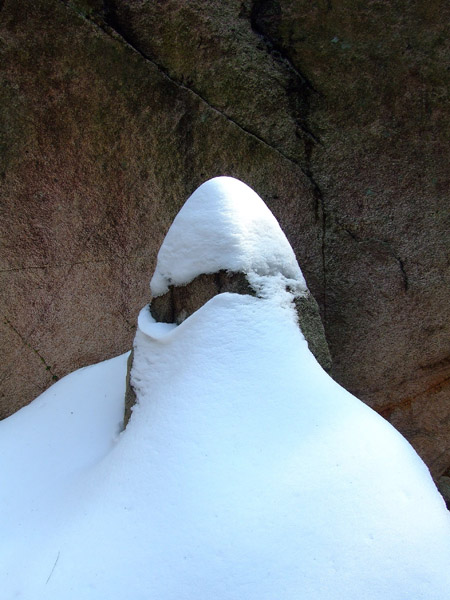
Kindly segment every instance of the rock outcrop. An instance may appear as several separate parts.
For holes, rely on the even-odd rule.
[[[226,292],[255,295],[255,290],[251,287],[244,273],[229,273],[225,271],[219,271],[218,273],[201,275],[185,286],[171,286],[167,293],[153,299],[150,304],[150,311],[155,320],[168,323],[180,323],[197,310],[215,295]],[[332,364],[318,305],[311,293],[308,290],[307,294],[295,298],[295,304],[298,316],[299,325],[308,343],[310,349],[320,364],[327,372],[331,372]]]
[[[153,299],[150,305],[150,312],[156,321],[179,324],[196,311],[210,299],[217,294],[226,292],[255,295],[255,291],[251,287],[246,278],[244,273],[231,273],[221,270],[216,273],[200,275],[188,284],[179,286],[170,286],[168,292]]]
[[[334,377],[388,419],[412,442],[437,478],[450,467],[449,238],[447,135],[449,125],[448,2],[413,4],[339,2],[310,3],[303,0],[207,1],[148,3],[119,0],[4,0],[0,5],[0,101],[2,120],[0,131],[2,326],[1,415],[7,417],[68,371],[128,349],[134,334],[134,315],[146,298],[145,281],[164,234],[183,200],[203,181],[218,174],[232,174],[257,189],[281,224],[296,253],[310,287],[319,304],[332,357]]]

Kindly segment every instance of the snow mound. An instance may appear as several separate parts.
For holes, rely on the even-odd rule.
[[[282,283],[298,293],[306,292],[306,285],[292,249],[278,222],[260,197],[244,183],[231,177],[222,176],[210,180],[201,185],[188,199],[174,220],[159,251],[156,269],[150,285],[153,298],[166,293],[169,285],[185,285],[199,275],[224,271],[249,273],[250,285],[266,288],[267,276],[281,277]]]
[[[227,293],[216,296],[177,327],[157,324],[147,312],[141,313],[136,339],[133,378],[140,399],[126,430],[117,438],[118,410],[122,410],[126,356],[80,371],[62,380],[27,408],[1,424],[0,486],[0,586],[3,598],[29,600],[128,600],[196,600],[203,597],[221,600],[406,600],[447,600],[450,587],[450,522],[447,512],[424,464],[405,440],[389,424],[329,378],[313,358],[290,312],[272,300]],[[99,436],[82,433],[92,417]],[[70,419],[77,410],[82,418]]]
[[[124,400],[128,353],[76,371],[58,381],[30,404],[0,423],[0,565],[0,581],[1,597],[6,599],[17,597],[6,582],[11,581],[13,587],[27,587],[27,565],[31,566],[33,559],[28,562],[23,558],[29,552],[36,555],[46,546],[43,540],[51,538],[58,529],[58,516],[70,513],[65,507],[66,492],[81,475],[85,477],[87,472],[111,451],[123,426]]]

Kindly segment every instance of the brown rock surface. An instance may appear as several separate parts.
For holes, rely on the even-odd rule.
[[[230,174],[245,181],[263,197],[283,227],[322,311],[336,379],[389,419],[414,445],[437,477],[450,467],[450,353],[448,151],[449,136],[448,3],[441,0],[430,2],[317,2],[290,0],[159,2],[112,0],[5,0],[0,3],[0,103],[1,251],[3,359],[1,374],[1,412],[4,417],[33,398],[56,378],[83,365],[129,349],[138,308],[147,302],[147,284],[162,238],[184,199],[203,181],[218,174]]]
[[[216,273],[200,275],[187,284],[180,286],[169,286],[168,292],[151,300],[150,311],[155,321],[180,324],[214,296],[224,292],[243,294],[257,295],[256,291],[250,285],[244,273],[233,273],[222,270]],[[299,327],[308,343],[309,348],[321,365],[327,372],[331,371],[331,359],[317,303],[309,291],[305,296],[292,297],[297,313]]]
[[[242,273],[232,273],[222,270],[216,273],[199,275],[186,285],[178,286],[169,286],[169,292],[152,299],[150,305],[151,314],[156,321],[168,323],[175,323],[179,324],[191,315],[215,295],[226,292],[255,295],[247,280],[246,276]]]
[[[320,236],[316,230],[311,187],[300,168],[223,116],[187,88],[171,81],[159,67],[144,59],[109,28],[107,32],[87,18],[88,12],[55,0],[31,2],[5,1],[1,14],[1,89],[3,94],[1,140],[1,262],[4,356],[0,378],[2,382],[1,416],[6,416],[31,400],[53,381],[76,368],[127,350],[131,346],[138,309],[148,301],[148,282],[162,238],[182,203],[204,180],[222,174],[234,175],[260,191],[280,221],[293,220],[286,233],[292,236],[299,221],[307,243],[299,255],[320,272]]]

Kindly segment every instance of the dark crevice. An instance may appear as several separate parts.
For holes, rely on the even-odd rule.
[[[258,34],[267,47],[268,52],[279,62],[282,62],[300,81],[305,89],[308,89],[316,94],[321,94],[315,88],[307,76],[296,68],[280,43],[274,37],[277,25],[281,15],[281,8],[277,0],[254,0],[252,4],[250,15],[250,24],[253,31]]]
[[[68,8],[115,40],[124,44],[139,55],[147,62],[151,64],[168,80],[179,88],[184,90],[193,95],[215,113],[219,115],[235,126],[247,135],[276,153],[284,159],[302,170],[306,176],[305,170],[295,158],[272,145],[256,133],[233,119],[221,110],[208,102],[207,99],[196,90],[177,79],[170,74],[169,70],[157,62],[138,47],[134,45],[133,41],[128,37],[116,23],[115,13],[111,2],[106,3],[110,8],[104,10],[108,13],[108,24],[105,16],[101,19],[97,16],[85,14],[78,10],[72,3],[67,0],[58,0]],[[312,133],[309,137],[313,137]]]
[[[326,333],[327,319],[327,269],[326,256],[327,252],[326,243],[327,217],[324,200],[323,193],[320,187],[313,176],[312,172],[309,168],[303,171],[311,183],[312,188],[312,192],[315,203],[316,221],[321,223],[321,231],[320,248],[322,267],[323,308],[323,320],[325,331]]]
[[[359,242],[360,240],[356,234],[352,231],[346,228],[343,228],[343,229],[355,242]]]
[[[144,56],[137,48],[135,44],[131,42],[128,35],[127,35],[120,22],[117,15],[117,8],[115,4],[114,0],[103,0],[103,17],[106,24],[108,26],[113,30],[131,46],[138,52],[143,56]]]
[[[306,167],[301,169],[310,182],[313,196],[316,222],[321,224],[320,237],[320,252],[322,267],[322,309],[323,323],[326,336],[327,326],[327,288],[328,284],[327,277],[327,249],[326,244],[327,240],[326,236],[327,232],[327,214],[325,206],[324,195],[320,186],[313,175],[312,166],[312,153],[314,149],[314,144],[305,140],[305,149]]]
[[[322,277],[323,299],[322,305],[323,309],[323,322],[326,334],[327,322],[327,284],[326,245],[327,214],[325,208],[324,195],[320,186],[314,176],[312,168],[312,157],[315,147],[315,143],[309,139],[304,139],[305,155],[305,166],[302,170],[310,182],[315,206],[314,206],[316,222],[321,224],[321,231],[320,248],[322,267]]]
[[[313,96],[321,96],[320,92],[316,89],[308,77],[295,66],[281,43],[277,40],[278,28],[282,13],[278,0],[254,0],[251,7],[250,16],[250,24],[252,29],[264,44],[269,55],[285,69],[290,76],[290,80],[286,92],[291,105],[292,112],[298,128],[297,135],[306,141],[311,140],[317,144],[321,144],[319,136],[313,132],[309,124],[309,119],[311,111],[311,104]]]
[[[24,345],[37,355],[37,356],[51,376],[53,381],[57,381],[59,378],[52,370],[51,366],[47,364],[46,360],[44,358],[26,339],[9,320],[5,315],[4,319],[4,323],[9,326],[20,339]]]
[[[298,127],[301,132],[302,132],[303,136],[299,135],[299,134],[298,130],[296,133],[297,137],[302,137],[304,141],[305,145],[309,139],[311,141],[316,144],[323,145],[319,137],[314,134],[311,130],[303,124],[301,123],[297,123]]]
[[[282,44],[277,38],[282,14],[282,10],[278,0],[253,0],[249,16],[251,28],[264,44],[269,55],[284,68],[291,78],[286,90],[287,96],[290,102],[292,114],[297,126],[296,136],[303,141],[304,149],[304,162],[301,169],[310,182],[315,205],[315,213],[316,221],[321,223],[321,255],[323,275],[322,283],[323,287],[323,321],[326,329],[327,305],[326,238],[327,218],[323,193],[314,176],[312,156],[316,145],[323,145],[318,135],[314,133],[310,125],[310,120],[313,98],[323,96],[314,86],[308,77],[295,66]]]

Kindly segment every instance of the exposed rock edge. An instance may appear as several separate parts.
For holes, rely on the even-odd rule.
[[[168,292],[152,299],[149,307],[152,316],[157,322],[174,323],[180,324],[214,296],[225,292],[256,296],[257,295],[249,283],[245,274],[240,272],[235,273],[222,270],[216,273],[200,275],[186,285],[180,286],[170,286]],[[298,319],[298,323],[312,353],[325,371],[330,372],[331,368],[331,358],[317,302],[308,290],[307,295],[294,298]],[[126,427],[132,412],[132,408],[136,402],[136,396],[130,381],[130,376],[133,359],[133,352],[131,352],[128,362],[125,404],[124,427]]]

